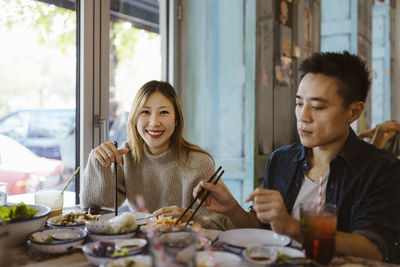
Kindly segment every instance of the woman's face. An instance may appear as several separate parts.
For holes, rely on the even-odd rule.
[[[170,142],[170,138],[174,132],[176,124],[175,117],[175,110],[171,101],[160,92],[154,92],[149,96],[141,110],[139,112],[139,116],[136,127],[140,135],[148,147],[149,151],[154,155],[161,154],[169,149]]]

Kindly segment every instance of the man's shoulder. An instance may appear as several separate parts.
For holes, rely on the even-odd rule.
[[[355,156],[353,160],[364,162],[362,163],[374,166],[380,165],[395,166],[399,166],[400,168],[400,160],[392,153],[386,150],[380,149],[379,149],[373,145],[363,141],[360,141],[359,147]]]

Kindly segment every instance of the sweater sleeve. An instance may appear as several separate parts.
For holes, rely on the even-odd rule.
[[[108,208],[114,207],[114,171],[113,165],[108,168],[102,166],[94,156],[94,150],[92,150],[89,155],[88,162],[83,174],[80,194],[81,206],[85,208],[89,207],[93,208],[110,207]],[[123,170],[119,165],[118,167],[118,195],[118,207],[122,204],[125,199],[125,188]]]

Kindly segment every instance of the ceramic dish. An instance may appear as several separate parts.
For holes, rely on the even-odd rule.
[[[199,267],[212,267],[216,266],[223,267],[232,267],[243,266],[243,262],[239,256],[238,255],[227,252],[219,251],[200,251],[196,253],[196,266]]]
[[[135,215],[136,219],[136,223],[138,226],[143,225],[147,223],[147,221],[153,221],[155,218],[152,214],[143,212],[139,212],[135,211],[136,212],[131,212]],[[98,220],[108,220],[113,218],[114,217],[115,217],[114,213],[108,213],[110,214],[106,214],[99,216]]]
[[[297,249],[289,247],[271,246],[268,247],[274,250],[277,251],[277,260],[281,257],[300,258],[305,258],[305,252],[302,250]]]
[[[289,244],[291,240],[289,237],[277,234],[272,231],[268,230],[258,229],[233,229],[235,230],[230,230],[223,232],[218,235],[218,239],[223,243],[228,245],[232,247],[243,249],[247,247],[262,246],[262,245],[279,246],[285,246]]]
[[[7,247],[11,248],[25,243],[29,234],[40,229],[45,225],[47,218],[51,211],[49,207],[41,205],[25,204],[36,209],[37,212],[32,218],[15,221],[9,223],[4,226],[5,231],[9,233],[6,240]],[[8,203],[6,206],[9,208],[17,204],[12,203]]]
[[[274,263],[277,259],[278,253],[273,247],[263,246],[259,246],[255,247],[249,247],[244,250],[243,253],[244,258],[248,261],[252,263],[265,265],[268,264]]]
[[[103,243],[108,243],[112,242],[114,245],[115,252],[119,245],[125,243],[125,245],[128,240],[135,240],[133,239],[129,239],[125,240],[115,239],[116,240],[100,241],[92,242],[84,245],[82,249],[85,255],[92,264],[97,265],[105,264],[112,260],[116,259],[125,258],[129,256],[132,256],[141,252],[144,250],[146,245],[140,240],[138,241],[132,241],[130,242],[135,242],[139,243],[143,245],[142,247],[138,247],[138,249],[133,252],[128,253],[128,255],[113,257],[112,256],[98,255],[94,253],[96,247]]]
[[[82,229],[66,228],[61,229],[52,229],[35,232],[29,235],[28,240],[28,245],[38,251],[45,253],[53,254],[64,253],[69,251],[75,248],[83,243],[86,236],[87,236],[86,232]]]
[[[89,231],[88,230],[88,235],[91,240],[94,241],[108,240],[117,239],[128,239],[132,238],[136,235],[137,231],[137,227],[136,229],[132,231],[127,233],[109,234],[103,233],[105,234],[93,233]]]
[[[152,261],[151,256],[147,255],[134,255],[136,256],[131,256],[124,258],[110,261],[106,264],[103,264],[99,266],[101,267],[126,267],[130,266],[141,267],[151,267],[152,265]],[[134,263],[133,265],[131,264]]]

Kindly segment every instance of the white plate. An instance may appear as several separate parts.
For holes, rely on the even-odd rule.
[[[291,240],[289,237],[283,235],[279,235],[270,230],[258,229],[252,229],[238,229],[230,230],[223,232],[218,235],[218,239],[223,243],[239,248],[244,248],[248,247],[265,245],[278,246],[285,246],[289,244]]]
[[[75,228],[56,228],[54,229],[45,230],[32,233],[28,238],[28,245],[41,252],[44,253],[54,254],[67,252],[75,248],[83,243],[85,238],[87,234],[83,229]],[[62,236],[70,236],[70,239],[59,240],[55,240],[52,242],[45,242],[45,240],[55,235]]]
[[[133,261],[135,262],[134,266],[147,267],[147,266],[150,267],[152,266],[152,261],[151,256],[147,255],[135,255],[137,256],[132,256],[120,259],[114,260],[111,261],[104,265],[105,264],[100,265],[100,267],[110,267],[115,266],[122,267],[129,266],[128,264],[127,266],[127,261]]]
[[[85,222],[76,223],[66,224],[62,224],[58,222],[57,222],[61,217],[67,215],[65,214],[61,215],[52,217],[47,220],[47,225],[56,228],[84,228],[85,226]],[[95,220],[98,216],[96,215],[89,215],[92,216]]]
[[[243,264],[242,260],[241,259],[238,255],[227,252],[219,251],[200,251],[196,253],[196,265],[198,266],[215,267],[213,266],[227,267],[242,266]]]

